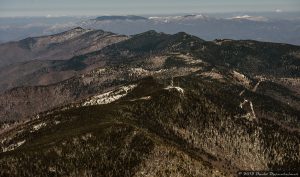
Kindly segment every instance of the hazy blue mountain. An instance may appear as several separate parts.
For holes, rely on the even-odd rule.
[[[130,15],[128,16],[102,16],[95,18],[95,20],[100,21],[115,20],[146,20],[147,18],[139,16]]]
[[[167,33],[175,33],[183,31],[207,40],[213,40],[217,38],[224,39],[233,39],[240,40],[242,39],[247,40],[247,39],[271,42],[287,43],[300,45],[300,20],[296,20],[274,19],[261,16],[240,15],[223,18],[221,17],[215,17],[204,15],[185,15],[183,16],[158,16],[148,17],[148,19],[134,20],[106,20],[104,21],[90,20],[79,23],[79,25],[85,28],[102,29],[119,33],[131,35],[143,32],[149,30],[154,30]]]
[[[286,43],[300,45],[300,13],[262,13],[228,13],[196,15],[186,14],[182,14],[166,16],[164,15],[140,16],[129,15],[127,16],[110,16],[88,17],[65,17],[13,18],[0,18],[0,41],[6,42],[13,40],[19,40],[28,37],[53,34],[74,28],[80,26],[89,29],[101,29],[117,33],[131,35],[136,34],[150,30],[154,30],[167,33],[175,33],[183,31],[207,40],[213,40],[217,38],[227,38],[239,40],[243,39],[260,40],[260,41]]]

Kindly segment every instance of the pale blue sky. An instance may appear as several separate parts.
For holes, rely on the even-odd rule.
[[[274,11],[278,10],[286,12],[295,11],[300,12],[300,0],[149,0],[151,1],[145,0],[0,0],[0,16],[45,16],[50,15],[54,16],[69,15],[105,15],[136,14],[140,15],[145,14],[161,14],[184,13],[188,13],[233,12],[249,12]]]

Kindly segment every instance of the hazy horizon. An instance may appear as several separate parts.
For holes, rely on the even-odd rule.
[[[152,0],[151,2],[143,0],[115,0],[105,1],[89,0],[85,1],[75,0],[42,0],[44,1],[36,0],[26,0],[26,3],[22,0],[0,0],[0,17],[36,16],[87,16],[110,15],[144,15],[159,14],[163,15],[165,14],[198,13],[214,13],[243,12],[247,13],[262,12],[300,12],[300,0],[254,0],[250,1],[228,0],[226,2],[218,0],[191,0],[187,1],[171,0]]]

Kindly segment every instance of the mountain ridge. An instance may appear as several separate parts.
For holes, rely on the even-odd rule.
[[[45,158],[51,158],[51,154],[40,155],[48,151],[52,152],[54,148],[63,149],[66,154],[54,152],[56,159],[66,159],[70,148],[76,152],[89,147],[95,147],[92,142],[99,142],[96,146],[101,144],[100,149],[113,145],[116,155],[112,156],[111,152],[101,151],[102,155],[109,156],[111,160],[119,162],[121,154],[119,150],[124,148],[123,143],[131,145],[126,154],[131,152],[131,148],[138,149],[139,155],[133,157],[138,158],[143,157],[147,159],[152,159],[146,154],[159,153],[166,153],[161,157],[167,158],[170,151],[174,153],[172,157],[176,159],[181,156],[179,152],[186,154],[184,160],[167,162],[181,166],[185,163],[194,168],[202,168],[200,173],[194,170],[187,172],[190,176],[204,175],[209,176],[236,176],[236,171],[243,170],[259,169],[296,170],[299,156],[293,148],[299,140],[299,134],[286,131],[283,127],[273,128],[276,124],[271,121],[260,116],[259,108],[255,106],[256,113],[260,120],[252,120],[242,115],[247,112],[246,108],[238,109],[238,103],[243,100],[238,95],[239,91],[223,89],[223,95],[208,95],[218,90],[214,85],[225,83],[213,82],[209,79],[201,78],[193,75],[175,78],[174,79],[185,92],[180,92],[174,87],[168,87],[160,80],[148,78],[139,82],[137,86],[124,97],[109,104],[90,106],[77,106],[40,115],[38,119],[34,119],[22,127],[23,133],[15,136],[11,132],[20,131],[20,127],[6,134],[6,137],[12,137],[11,141],[5,139],[1,149],[8,149],[8,152],[3,152],[3,161],[9,157],[13,159],[9,164],[16,164],[26,167],[23,158],[36,159],[30,150],[34,147],[38,156]],[[151,170],[146,170],[152,167],[150,162],[144,164],[138,159],[135,166],[142,171],[137,171],[127,166],[112,166],[121,170],[113,173],[117,176],[127,170],[129,174],[150,174],[154,175],[165,174],[184,174],[175,166],[172,172],[163,172],[163,170],[172,168],[164,163]],[[55,160],[48,162],[41,160],[41,167],[30,172],[36,175],[53,173],[60,174],[73,172],[75,167],[68,163],[63,164],[64,169],[55,167],[53,172],[46,169],[61,161]],[[80,169],[79,175],[86,170],[95,175],[104,175],[111,170],[107,166],[99,171],[88,168]],[[76,164],[92,154],[99,152],[91,149],[83,152],[83,155],[73,159]],[[233,101],[220,107],[217,100],[227,95],[232,97]],[[9,172],[20,173],[13,171],[13,167],[3,165],[1,173],[5,175]],[[144,137],[138,141],[129,139],[128,129],[133,128],[133,137]],[[21,142],[20,147],[16,147],[24,156],[20,156],[14,152],[12,144]],[[98,164],[110,163],[110,160],[92,160]],[[282,148],[279,155],[270,149]],[[195,88],[200,86],[206,90],[196,92]],[[278,141],[286,139],[286,144],[278,143]],[[26,138],[31,136],[35,136],[35,141]],[[234,145],[227,148],[228,140]],[[279,134],[274,141],[272,134]],[[58,131],[61,136],[57,136],[53,131]],[[80,146],[84,141],[89,146]],[[153,147],[159,148],[158,152],[154,151]],[[126,155],[124,161],[131,159]],[[231,105],[235,109],[229,112]],[[217,136],[218,142],[212,138]],[[134,145],[130,142],[140,142]],[[49,131],[51,136],[46,137]],[[144,99],[144,95],[150,98]],[[234,132],[240,132],[237,136]],[[22,168],[24,172],[28,168]],[[283,157],[280,161],[278,156]],[[74,133],[73,129],[78,129]],[[101,134],[96,130],[101,130]],[[40,147],[40,143],[45,145]],[[193,162],[197,161],[196,166]],[[104,137],[112,137],[107,139]],[[265,156],[262,160],[261,156]],[[190,158],[194,158],[191,162]]]
[[[110,32],[106,32],[102,30],[88,30],[78,27],[71,30],[54,35],[27,38],[18,42],[13,42],[5,43],[0,45],[0,50],[4,54],[0,58],[0,68],[19,62],[31,60],[65,60],[70,58],[73,56],[79,55],[95,51],[113,43],[123,40],[127,38],[126,36],[118,35]],[[72,51],[65,52],[70,49]]]
[[[128,39],[108,46],[100,50],[85,55],[77,56],[65,61],[48,61],[51,63],[41,62],[41,68],[35,64],[37,68],[32,71],[28,70],[28,74],[20,73],[22,77],[16,76],[16,80],[12,80],[13,74],[4,69],[2,73],[9,73],[11,78],[2,84],[5,89],[6,83],[12,84],[11,88],[15,87],[44,85],[46,89],[48,85],[56,85],[61,89],[60,83],[68,83],[63,87],[67,88],[70,81],[81,84],[83,88],[90,83],[99,84],[107,79],[98,79],[95,73],[99,68],[103,69],[107,67],[104,76],[110,78],[109,75],[116,80],[117,83],[123,80],[125,81],[135,75],[138,79],[144,75],[159,74],[158,71],[169,71],[174,72],[171,68],[182,68],[176,72],[188,73],[194,70],[216,67],[222,70],[236,70],[249,76],[254,79],[258,76],[277,83],[279,81],[273,77],[286,78],[295,78],[299,77],[299,73],[298,69],[300,65],[298,57],[290,54],[300,50],[297,46],[268,43],[264,43],[253,41],[235,41],[231,40],[207,42],[203,40],[185,33],[179,33],[171,35],[153,31],[149,31],[141,34],[132,36]],[[36,113],[27,108],[28,103],[20,102],[17,104],[24,113]],[[9,105],[14,103],[2,102],[3,110],[12,109]],[[7,96],[12,95],[7,88],[5,93],[1,94],[2,100],[6,100]],[[2,112],[2,116],[12,118],[9,112]],[[24,99],[22,95],[22,88],[19,87],[21,100]],[[283,87],[291,88],[289,85],[283,84]],[[18,71],[18,67],[9,70]],[[4,82],[7,75],[2,76]],[[28,69],[32,68],[30,61]],[[33,99],[42,95],[36,96],[32,95]],[[92,77],[84,78],[87,74]],[[76,89],[70,92],[75,94]],[[70,101],[77,99],[74,96]],[[36,101],[31,100],[29,105]],[[122,73],[123,77],[119,75],[118,72]],[[112,83],[115,81],[106,80]],[[95,89],[92,93],[99,90]],[[85,92],[83,95],[88,96]],[[46,106],[47,109],[52,107]],[[236,77],[244,77],[243,75]],[[56,95],[52,95],[53,99]],[[77,84],[70,84],[75,86]],[[93,88],[91,84],[89,87]],[[51,103],[50,105],[56,106]],[[212,76],[216,74],[212,73]]]
[[[207,41],[183,32],[174,34],[160,33],[152,30],[108,45],[98,50],[64,60],[54,61],[30,61],[24,64],[23,73],[29,73],[27,80],[30,86],[23,85],[7,90],[0,95],[0,176],[146,176],[238,176],[237,172],[258,170],[263,171],[296,171],[300,163],[299,143],[300,87],[300,47],[296,46],[252,41],[219,40]],[[43,78],[44,73],[53,75],[47,79],[56,78],[59,73],[66,77],[41,86],[32,79],[32,75]],[[41,69],[32,69],[31,64]],[[9,70],[18,70],[18,66]]]

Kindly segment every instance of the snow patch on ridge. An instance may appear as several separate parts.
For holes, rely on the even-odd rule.
[[[223,75],[217,72],[216,72],[210,71],[212,72],[204,72],[200,74],[200,75],[204,77],[208,77],[214,79],[223,81],[224,78]]]
[[[139,98],[137,99],[133,99],[129,101],[132,101],[145,100],[150,100],[151,98],[151,96],[146,96],[144,97]]]
[[[7,147],[2,147],[2,152],[6,152],[11,151],[19,147],[25,143],[27,141],[25,140],[19,142],[18,143],[12,144]]]
[[[230,18],[228,19],[235,20],[244,20],[242,19],[246,20],[255,21],[259,21],[263,22],[268,21],[268,18],[261,16],[254,16],[244,15],[242,16],[238,16]]]
[[[176,86],[169,86],[163,89],[167,90],[171,90],[174,89],[178,91],[179,93],[184,94],[184,89],[180,87]]]
[[[193,15],[177,16],[157,16],[149,17],[148,19],[156,22],[160,22],[164,23],[175,22],[187,20],[205,20],[209,18],[210,17],[208,17],[204,15],[199,14],[197,15],[191,14]]]
[[[123,86],[116,90],[107,92],[99,95],[94,96],[90,99],[82,104],[84,106],[98,105],[107,104],[111,103],[127,95],[128,92],[134,89],[137,85],[130,85],[126,86]]]
[[[30,131],[33,132],[34,132],[39,130],[47,125],[46,123],[39,123],[41,124],[34,125],[32,129],[34,129]]]
[[[241,84],[247,87],[248,89],[250,86],[251,81],[243,74],[236,71],[233,71],[232,74],[235,79]]]

